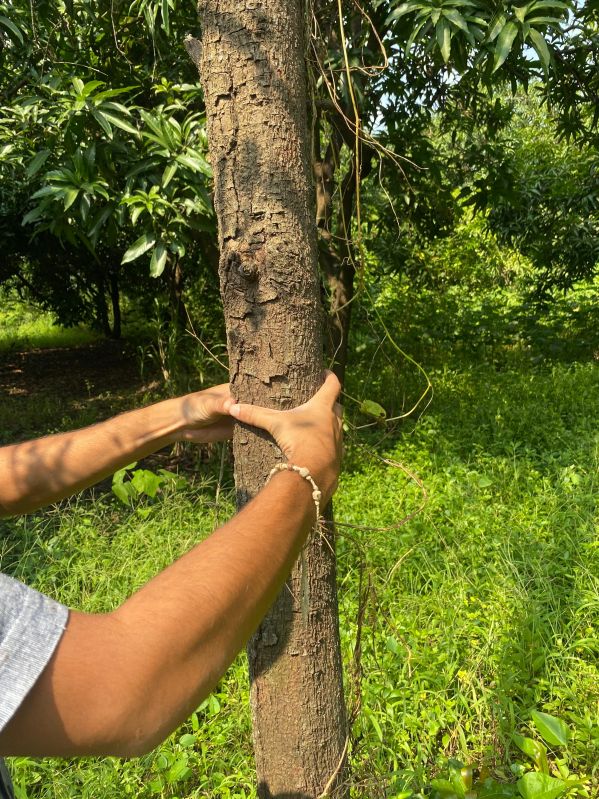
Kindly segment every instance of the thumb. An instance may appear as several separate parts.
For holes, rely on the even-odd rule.
[[[224,410],[240,422],[264,429],[271,434],[275,421],[275,417],[281,412],[275,410],[243,403],[234,403],[234,401],[226,401]]]

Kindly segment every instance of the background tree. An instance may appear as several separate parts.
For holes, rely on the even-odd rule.
[[[166,3],[135,2],[128,7],[112,5],[99,13],[93,4],[81,0],[67,5],[17,3],[0,10],[1,59],[0,100],[3,104],[0,126],[1,175],[0,220],[4,243],[0,278],[57,315],[64,325],[83,321],[120,336],[120,291],[146,304],[157,291],[171,301],[174,323],[181,314],[182,280],[187,269],[197,276],[200,262],[205,271],[214,266],[215,250],[209,235],[214,229],[212,205],[208,190],[211,171],[205,160],[205,129],[199,88],[187,81],[194,73],[172,43],[180,43],[194,13]],[[149,279],[164,276],[159,285]]]
[[[497,142],[493,158],[488,159],[482,174],[474,183],[472,201],[480,208],[486,208],[488,226],[502,242],[516,248],[532,261],[535,267],[533,286],[537,299],[548,300],[554,289],[568,290],[577,280],[593,278],[599,263],[599,157],[596,149],[589,144],[556,141],[555,132],[561,123],[541,108],[535,95],[517,99],[514,117]]]
[[[396,227],[419,232],[431,237],[448,230],[459,208],[448,189],[446,152],[436,148],[432,139],[433,123],[477,139],[482,130],[488,144],[510,117],[504,101],[506,85],[512,92],[535,83],[548,92],[556,87],[559,73],[562,87],[576,67],[558,72],[557,64],[573,58],[571,19],[581,21],[576,33],[588,52],[596,50],[591,8],[576,6],[561,0],[536,0],[520,4],[490,4],[473,0],[411,0],[404,2],[345,4],[332,0],[313,5],[312,65],[314,77],[315,172],[317,176],[321,263],[328,287],[331,324],[330,345],[339,375],[344,373],[356,273],[362,269],[364,244],[360,212],[361,180],[378,181],[395,207],[374,229]],[[487,154],[481,146],[470,148],[470,169],[483,164]],[[594,76],[585,70],[578,76],[590,98],[593,94]],[[573,103],[556,93],[555,100],[566,116]]]

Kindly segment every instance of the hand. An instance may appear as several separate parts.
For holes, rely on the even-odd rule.
[[[190,441],[196,443],[206,443],[226,440],[232,437],[234,423],[225,407],[225,403],[231,404],[233,400],[230,393],[229,384],[227,383],[181,397],[177,401],[181,403],[181,411],[184,427],[177,435],[175,439]]]
[[[245,404],[236,404],[233,399],[225,400],[224,407],[233,417],[244,423],[264,429],[272,435],[288,462],[308,468],[322,493],[324,506],[336,490],[342,451],[342,412],[337,400],[341,387],[337,377],[331,372],[327,372],[325,380],[318,392],[307,403],[288,411],[281,411]]]

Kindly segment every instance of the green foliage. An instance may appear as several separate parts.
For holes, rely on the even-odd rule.
[[[444,64],[450,63],[463,73],[469,66],[469,51],[474,51],[471,66],[481,69],[485,81],[490,82],[493,74],[501,67],[510,55],[514,60],[523,57],[526,45],[534,49],[543,67],[548,69],[551,59],[547,38],[556,36],[573,8],[572,4],[561,0],[537,0],[517,6],[460,0],[441,0],[437,2],[425,2],[421,0],[410,0],[395,5],[387,21],[393,23],[408,18],[408,26],[404,21],[402,34],[406,39],[405,49],[408,53],[415,47],[420,47],[425,54],[440,55]]]
[[[418,357],[431,375],[435,395],[425,414],[394,423],[383,419],[355,436],[352,425],[362,423],[361,400],[385,407],[389,418],[410,407],[421,391],[421,374],[381,339],[376,315],[365,305],[357,316],[354,363],[346,390],[358,403],[345,402],[348,425],[346,467],[336,500],[342,645],[348,698],[361,697],[353,722],[351,757],[355,799],[462,799],[546,799],[551,795],[589,799],[598,793],[599,728],[595,714],[599,561],[596,534],[598,375],[593,354],[599,350],[596,287],[578,288],[555,304],[553,314],[522,327],[529,313],[517,291],[517,282],[479,284],[476,290],[463,291],[458,282],[415,293],[396,275],[372,292],[378,313],[402,346]],[[124,504],[109,490],[32,516],[0,522],[0,567],[69,604],[93,612],[108,611],[234,511],[228,490],[215,502],[216,463],[207,463],[180,484],[167,478],[151,498],[160,469],[141,465],[115,481],[127,485],[137,478],[142,493]],[[150,756],[128,762],[112,759],[69,761],[18,759],[12,763],[19,784],[31,799],[128,796],[197,799],[201,797],[255,797],[245,662],[241,656],[207,702]],[[14,438],[21,425],[73,426],[59,405],[46,408],[33,396],[0,420],[4,438]],[[422,502],[421,490],[408,475],[371,455],[371,449],[389,461],[402,463],[423,480],[429,498],[421,513],[402,523]]]
[[[481,177],[474,181],[472,201],[488,210],[488,224],[501,241],[515,247],[534,263],[537,272],[534,282],[537,295],[546,299],[555,288],[568,290],[577,280],[593,278],[599,263],[599,191],[598,187],[599,155],[596,149],[556,140],[556,122],[534,95],[518,98],[513,119],[500,137],[493,157],[488,158]]]
[[[151,470],[142,468],[136,469],[137,461],[119,470],[112,477],[112,492],[123,504],[133,506],[141,498],[156,499],[157,495],[166,485],[179,489],[187,485],[186,479],[168,470],[161,468],[157,473]],[[145,508],[138,507],[138,513],[145,516],[149,511]]]
[[[0,310],[0,352],[24,350],[35,348],[54,347],[69,347],[88,343],[97,339],[97,335],[88,329],[81,327],[76,327],[68,329],[60,328],[53,324],[54,320],[51,313],[40,314],[39,310],[24,304],[9,294],[0,294],[2,306]]]
[[[211,172],[205,159],[206,140],[201,91],[181,41],[195,20],[193,9],[166,2],[135,2],[128,6],[111,6],[99,12],[93,3],[77,0],[67,7],[40,6],[31,16],[27,2],[10,5],[11,22],[22,34],[1,52],[6,68],[0,80],[0,183],[0,237],[3,242],[0,282],[16,287],[23,295],[55,313],[63,325],[85,321],[107,331],[119,334],[120,291],[144,305],[152,294],[162,294],[166,303],[174,273],[196,276],[202,259],[201,237],[215,228],[208,188]],[[159,286],[150,280],[164,275]],[[139,241],[150,242],[147,247],[134,246]]]

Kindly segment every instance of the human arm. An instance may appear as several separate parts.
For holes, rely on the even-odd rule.
[[[191,712],[207,694],[259,622],[280,589],[314,521],[314,506],[309,483],[294,472],[279,473],[237,516],[147,584],[113,613],[92,615],[74,612],[52,659],[18,711],[0,735],[0,754],[54,755],[65,756],[91,754],[138,755],[151,749]],[[334,407],[339,383],[330,375],[320,393],[305,407],[276,416],[277,442],[287,441],[287,452],[297,464],[307,466],[328,500],[336,482],[339,467],[341,424]],[[264,424],[272,432],[272,414]],[[242,406],[238,419],[245,416],[248,406]]]
[[[82,429],[0,448],[0,516],[27,513],[45,505],[58,501],[95,483],[131,462],[136,461],[177,440],[189,440],[197,442],[215,441],[230,438],[232,431],[232,418],[225,413],[224,404],[230,397],[228,383],[207,390],[168,400],[119,415],[108,420]]]

